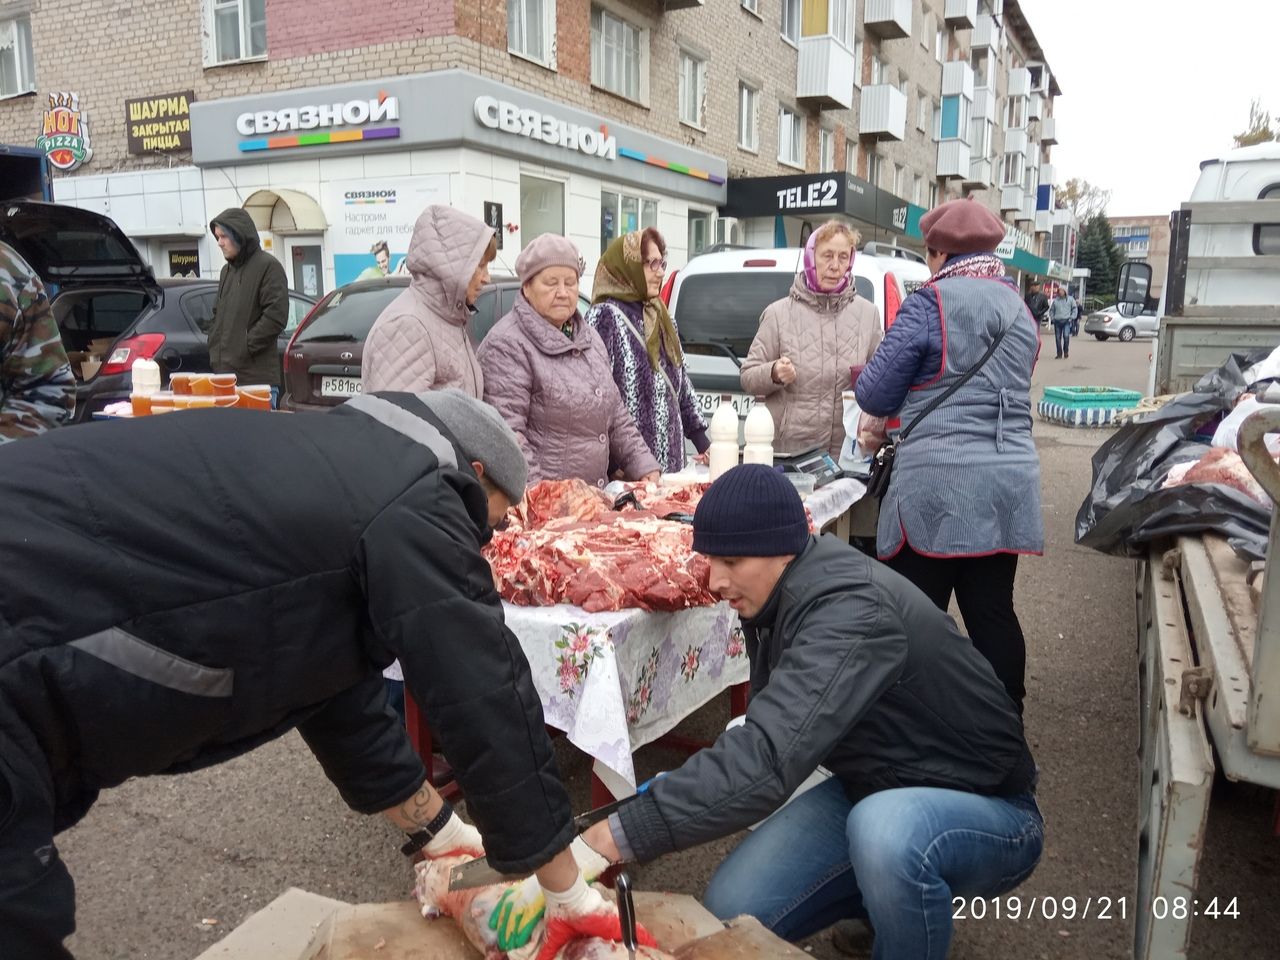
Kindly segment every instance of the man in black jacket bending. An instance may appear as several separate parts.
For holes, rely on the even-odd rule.
[[[876,960],[943,960],[951,936],[952,897],[990,897],[1011,889],[1032,873],[1041,853],[1044,829],[1034,796],[1036,771],[1017,710],[989,664],[948,617],[906,579],[834,538],[809,536],[804,509],[792,485],[766,466],[737,466],[714,483],[696,508],[693,547],[710,558],[710,588],[739,611],[751,661],[751,697],[745,721],[582,835],[587,844],[611,860],[648,859],[724,836],[770,817],[725,859],[710,882],[704,902],[721,919],[750,913],[782,937],[800,940],[846,917],[866,917],[874,930]],[[831,777],[781,806],[821,763]]]
[[[296,727],[353,810],[383,813],[409,834],[406,854],[484,853],[501,870],[536,873],[546,893],[547,917],[573,921],[603,908],[598,893],[584,885],[572,852],[571,810],[544,727],[543,714],[522,649],[507,627],[482,546],[509,504],[523,495],[527,469],[514,435],[493,409],[457,391],[359,396],[324,417],[216,409],[86,426],[0,447],[0,952],[6,960],[66,958],[62,940],[74,930],[74,884],[54,845],[54,835],[79,821],[103,789],[135,776],[193,770],[233,758]],[[398,656],[409,686],[458,776],[478,830],[463,822],[426,782],[425,770],[387,703],[380,671]]]

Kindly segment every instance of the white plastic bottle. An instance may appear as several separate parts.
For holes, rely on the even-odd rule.
[[[161,374],[159,366],[154,360],[143,358],[134,360],[131,368],[132,382],[132,393],[142,396],[148,396],[159,392],[161,384]]]
[[[722,398],[711,419],[708,431],[710,440],[709,457],[709,467],[710,479],[713,483],[719,476],[738,464],[739,460],[738,431],[738,415],[731,402]]]
[[[774,460],[773,444],[775,429],[771,414],[763,402],[756,401],[746,419],[744,430],[745,444],[742,462],[762,464],[772,467]]]

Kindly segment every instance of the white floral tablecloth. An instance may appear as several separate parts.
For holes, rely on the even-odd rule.
[[[528,660],[548,724],[564,731],[570,742],[594,758],[597,774],[616,795],[624,795],[636,788],[632,752],[671,731],[684,718],[723,691],[748,679],[748,665],[739,619],[726,602],[665,614],[634,609],[593,614],[574,606],[525,607],[504,603],[506,622],[518,638]],[[840,479],[826,485],[805,501],[819,530],[840,518],[866,490],[856,480]]]

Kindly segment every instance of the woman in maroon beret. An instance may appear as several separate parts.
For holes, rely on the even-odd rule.
[[[1030,378],[1040,347],[1039,327],[993,252],[1005,235],[1005,223],[973,200],[955,200],[936,208],[920,219],[932,278],[905,299],[896,319],[857,382],[856,395],[863,412],[898,419],[903,430],[920,418],[907,441],[898,445],[890,484],[882,499],[877,538],[877,555],[921,588],[944,611],[954,592],[970,638],[991,664],[1020,711],[1025,694],[1025,642],[1012,602],[1018,555],[1043,553],[1039,458],[1031,434]],[[941,397],[941,403],[922,417],[926,408]],[[960,385],[966,373],[976,367],[974,375]]]

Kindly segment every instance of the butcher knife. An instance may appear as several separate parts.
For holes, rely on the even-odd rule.
[[[629,960],[635,960],[638,945],[637,932],[637,922],[630,876],[624,869],[616,878],[615,885],[621,932],[621,943],[628,950]]]
[[[453,867],[450,872],[449,891],[453,891],[476,888],[496,884],[516,882],[523,880],[532,872],[513,874],[503,873],[490,865],[487,858],[479,858]],[[596,823],[607,818],[626,802],[634,798],[626,797],[595,808],[574,818],[575,833],[580,833]],[[637,794],[646,792],[652,781],[646,781],[639,786]]]

